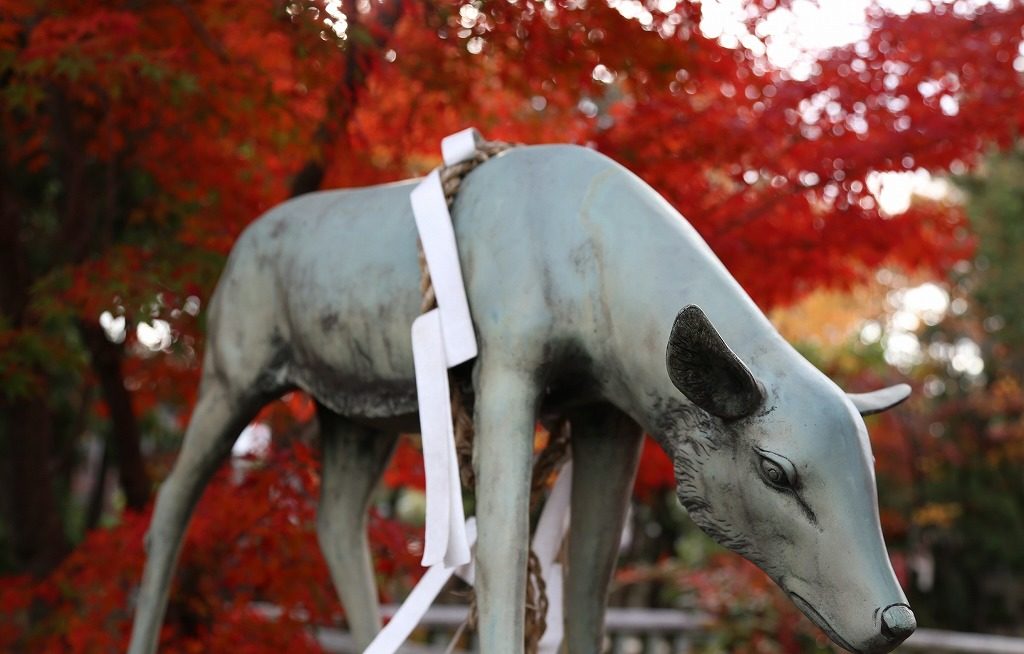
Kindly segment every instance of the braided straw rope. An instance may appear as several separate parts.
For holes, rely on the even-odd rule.
[[[471,410],[467,405],[472,401],[468,387],[463,386],[453,372],[449,370],[453,421],[457,456],[462,484],[471,489],[475,489],[475,478],[472,465],[472,455],[475,430]],[[526,595],[525,650],[528,654],[536,654],[539,642],[545,631],[548,599],[538,556],[530,549],[528,559],[528,574]],[[568,424],[563,420],[550,434],[548,442],[534,463],[530,495],[531,514],[538,505],[551,478],[567,458],[569,438]],[[447,204],[450,209],[465,177],[480,164],[516,146],[510,143],[485,141],[479,144],[473,157],[459,163],[442,167],[440,171],[441,182]],[[437,302],[421,242],[418,249],[421,276],[420,289],[422,297],[421,314],[436,308]],[[469,624],[476,625],[476,603],[475,596],[471,604]]]

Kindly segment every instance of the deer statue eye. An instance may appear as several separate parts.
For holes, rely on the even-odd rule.
[[[791,462],[787,459],[778,455],[769,455],[763,452],[759,452],[760,456],[759,467],[762,476],[766,482],[775,487],[788,489],[793,487],[795,480],[795,470]]]

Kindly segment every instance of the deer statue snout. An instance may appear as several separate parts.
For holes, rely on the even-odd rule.
[[[883,609],[881,619],[881,628],[882,634],[890,644],[895,645],[905,640],[915,631],[917,625],[915,617],[910,607],[904,604],[895,604]]]

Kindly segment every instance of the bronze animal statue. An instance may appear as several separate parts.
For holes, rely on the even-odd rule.
[[[873,654],[890,651],[914,631],[915,620],[890,566],[880,530],[871,449],[861,414],[883,410],[907,397],[906,386],[849,396],[802,357],[779,335],[690,225],[650,187],[613,161],[585,148],[556,145],[518,148],[479,167],[465,179],[452,211],[466,290],[480,344],[474,367],[478,539],[476,573],[481,651],[487,654],[521,653],[533,429],[539,412],[565,414],[572,424],[573,478],[568,577],[565,588],[566,640],[570,653],[600,652],[605,601],[644,430],[652,434],[674,462],[679,500],[704,532],[759,565],[817,625],[848,651]],[[266,402],[300,388],[316,399],[322,435],[323,466],[318,528],[321,545],[356,639],[365,647],[381,626],[365,531],[367,501],[401,431],[416,431],[416,399],[409,329],[420,308],[416,235],[408,197],[415,181],[369,188],[315,193],[285,202],[254,222],[238,239],[209,307],[208,335],[199,397],[177,463],[160,490],[148,537],[148,556],[137,605],[130,654],[154,652],[176,560],[194,505],[214,470],[226,459],[238,434]]]

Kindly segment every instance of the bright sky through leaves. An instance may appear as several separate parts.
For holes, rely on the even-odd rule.
[[[772,67],[787,71],[794,79],[805,80],[812,74],[817,59],[827,50],[852,44],[865,38],[870,31],[870,11],[879,9],[902,16],[930,10],[934,3],[925,0],[796,0],[787,7],[773,9],[751,32],[745,22],[754,11],[746,0],[701,0],[702,14],[700,28],[705,37],[716,39],[727,48],[745,47],[755,55],[763,57]],[[870,189],[884,212],[890,215],[900,214],[908,209],[913,195],[921,195],[934,199],[943,197],[947,189],[944,182],[934,180],[926,169],[905,172],[873,173],[868,181]],[[937,0],[936,4],[951,4],[954,13],[967,15],[986,4],[1006,10],[1011,0]],[[939,100],[945,114],[952,115],[959,109],[953,96],[945,95]],[[1018,71],[1024,72],[1024,50],[1013,64]]]

